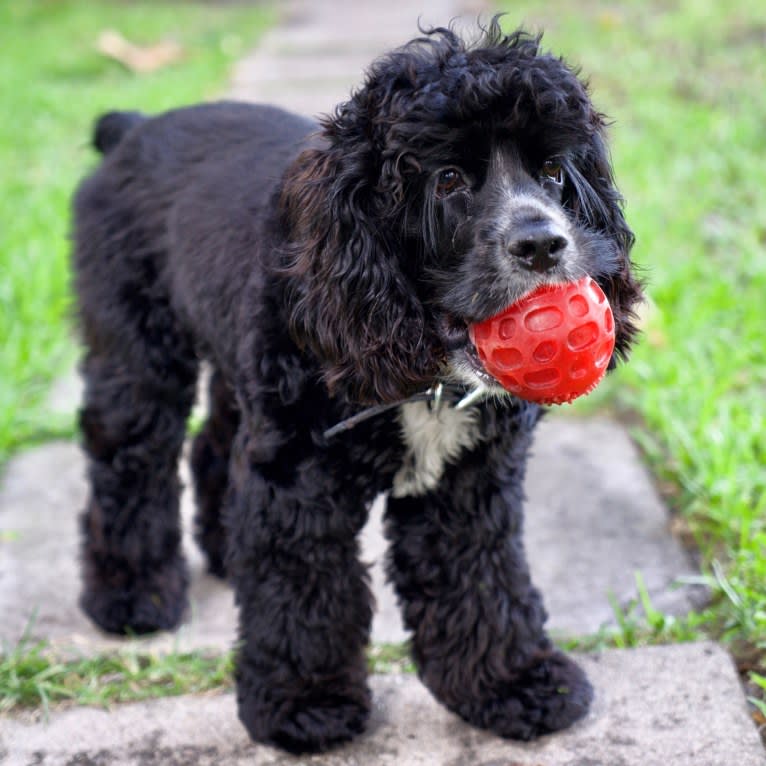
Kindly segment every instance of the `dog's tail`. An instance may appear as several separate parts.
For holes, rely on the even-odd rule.
[[[147,117],[138,111],[113,111],[104,114],[97,119],[94,129],[92,139],[93,145],[101,154],[105,155],[114,149],[131,129],[138,124],[145,121]]]

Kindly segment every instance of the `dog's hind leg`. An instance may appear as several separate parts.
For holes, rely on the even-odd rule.
[[[83,610],[104,630],[117,633],[143,633],[177,626],[186,606],[187,572],[181,549],[178,462],[189,412],[193,403],[199,364],[193,341],[173,306],[168,285],[164,201],[152,199],[153,189],[124,155],[119,162],[108,161],[79,187],[75,200],[73,263],[80,329],[86,352],[82,365],[85,388],[80,418],[83,445],[88,461],[89,496],[82,521]]]
[[[240,413],[234,395],[224,377],[218,370],[214,370],[209,383],[209,413],[203,428],[194,440],[191,456],[191,464],[197,504],[195,519],[195,538],[207,557],[209,570],[220,578],[226,574],[224,564],[226,537],[221,513],[228,482],[228,472],[232,443],[240,421]]]
[[[84,361],[85,399],[80,418],[91,490],[82,522],[84,587],[80,603],[85,612],[104,630],[117,633],[143,633],[176,627],[186,606],[187,571],[180,547],[179,490],[177,463],[185,432],[185,421],[194,398],[193,380],[182,389],[168,387],[148,374],[109,357],[90,353]]]

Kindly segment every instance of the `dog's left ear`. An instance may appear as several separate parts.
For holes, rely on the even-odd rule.
[[[373,130],[357,97],[340,108],[334,117],[325,119],[322,139],[324,146],[304,151],[288,171],[283,186],[281,209],[287,232],[287,270],[291,283],[291,333],[298,344],[313,351],[323,366],[325,380],[331,391],[343,391],[347,397],[360,402],[393,402],[431,385],[439,367],[435,340],[427,338],[423,310],[414,288],[398,264],[404,255],[396,250],[401,192],[390,172],[390,162],[383,160],[372,139]]]
[[[608,298],[614,314],[616,335],[615,353],[610,364],[610,368],[616,364],[616,357],[625,358],[637,333],[635,310],[643,298],[643,292],[630,257],[635,235],[627,225],[623,212],[623,199],[615,185],[609,154],[603,135],[604,126],[601,115],[593,115],[594,129],[587,147],[579,153],[577,157],[565,163],[569,184],[564,203],[592,230],[608,236],[613,242],[615,249],[613,257],[603,265],[603,271],[590,274],[598,281]]]

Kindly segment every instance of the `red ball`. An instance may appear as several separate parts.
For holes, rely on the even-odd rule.
[[[498,314],[469,328],[471,339],[486,370],[508,391],[523,399],[543,404],[567,403],[591,391],[604,376],[615,345],[615,332],[613,315],[606,296],[594,280],[587,276],[576,282],[541,286]]]

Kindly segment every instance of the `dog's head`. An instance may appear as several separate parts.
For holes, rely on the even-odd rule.
[[[495,20],[480,43],[468,45],[449,29],[437,29],[382,58],[371,67],[365,85],[323,122],[322,146],[304,152],[288,173],[281,201],[290,236],[289,256],[293,285],[292,333],[322,360],[327,382],[359,401],[395,401],[444,379],[472,385],[485,380],[466,332],[469,324],[492,316],[540,283],[569,281],[589,273],[609,297],[616,321],[616,355],[624,357],[635,335],[631,312],[641,292],[632,274],[629,253],[634,238],[625,221],[604,138],[604,119],[592,106],[585,87],[561,59],[540,52],[539,40],[520,31],[504,37]]]

